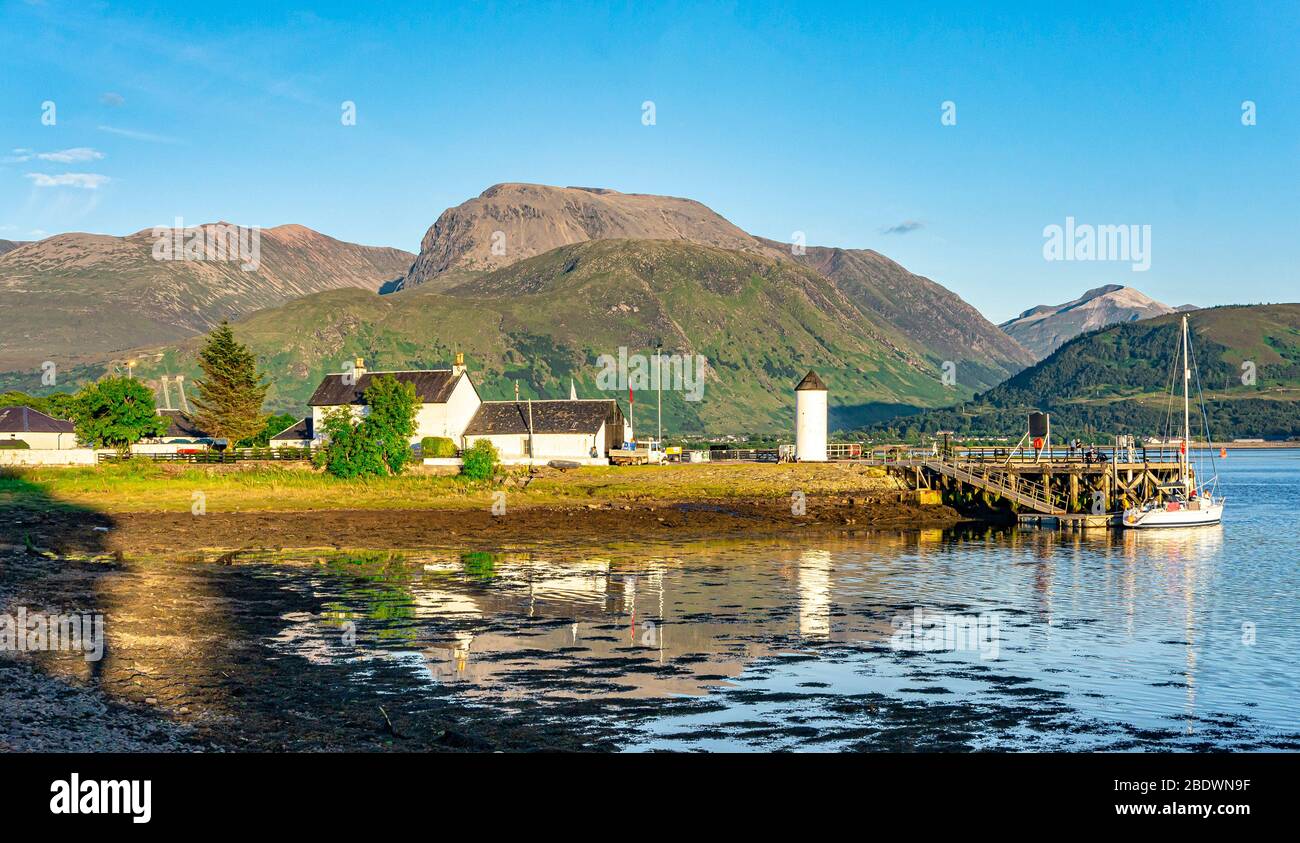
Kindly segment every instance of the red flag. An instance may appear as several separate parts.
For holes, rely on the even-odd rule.
[[[632,404],[634,403],[633,390],[630,384],[629,386],[629,403]]]

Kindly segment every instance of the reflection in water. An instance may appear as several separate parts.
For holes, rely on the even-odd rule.
[[[30,606],[93,606],[107,612],[108,654],[101,665],[68,658],[59,665],[123,698],[207,699],[233,719],[240,715],[231,687],[284,682],[287,708],[298,714],[319,704],[311,670],[377,694],[451,695],[480,709],[565,722],[634,749],[836,748],[1221,749],[1300,748],[1294,701],[1300,694],[1299,536],[1275,527],[1290,504],[1276,480],[1246,471],[1235,479],[1240,507],[1223,527],[1122,533],[997,529],[879,533],[842,539],[700,542],[647,551],[285,553],[244,556],[234,568],[197,563],[128,562],[78,581],[35,577],[15,599]],[[936,650],[890,646],[896,620],[919,611],[961,622],[986,614],[996,619],[996,659],[962,646]],[[89,599],[76,591],[93,581]]]
[[[314,577],[317,589],[361,619],[356,658],[422,655],[420,676],[488,705],[509,706],[514,702],[559,706],[562,700],[695,699],[709,703],[705,710],[628,722],[626,739],[636,746],[795,746],[808,729],[819,735],[817,748],[849,745],[835,701],[880,695],[933,713],[941,705],[1007,722],[964,745],[1078,748],[1192,741],[1191,745],[1268,745],[1293,733],[1289,704],[1275,691],[1261,690],[1262,667],[1279,653],[1242,652],[1222,622],[1224,600],[1211,601],[1210,578],[1223,578],[1223,533],[1070,533],[991,529],[947,535],[896,533],[796,547],[783,542],[707,542],[678,547],[671,556],[586,556],[561,552],[500,554],[472,569],[458,556],[410,555],[384,569],[382,589],[369,577],[340,582],[334,562]],[[999,658],[986,661],[966,647],[937,652],[899,652],[890,646],[891,620],[919,608],[961,619],[988,613],[997,619]],[[304,641],[329,629],[327,619],[288,618],[283,644],[304,653]],[[380,610],[374,603],[402,602],[394,593],[409,593],[409,614]],[[753,726],[750,740],[735,733],[741,722]],[[1294,671],[1287,672],[1286,692],[1298,690]],[[1213,697],[1198,701],[1198,690],[1213,684]],[[1231,599],[1234,590],[1221,584],[1218,596]]]
[[[799,601],[799,630],[801,635],[807,638],[825,638],[830,636],[831,590],[831,573],[832,563],[830,551],[811,548],[802,552],[798,569]]]

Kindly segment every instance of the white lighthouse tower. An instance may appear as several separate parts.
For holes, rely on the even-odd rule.
[[[827,460],[827,442],[828,394],[827,387],[815,372],[810,370],[795,388],[796,400],[796,460],[803,462],[823,462]]]

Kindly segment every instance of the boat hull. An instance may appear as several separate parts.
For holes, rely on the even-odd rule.
[[[1142,511],[1132,510],[1125,512],[1122,521],[1124,527],[1130,529],[1151,529],[1208,526],[1220,523],[1224,506],[1221,502],[1192,509],[1181,507],[1177,510],[1157,509]]]

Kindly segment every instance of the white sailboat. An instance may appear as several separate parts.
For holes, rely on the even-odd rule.
[[[1192,368],[1189,331],[1187,316],[1183,314],[1181,322],[1181,361],[1183,373],[1183,427],[1180,448],[1178,481],[1166,489],[1167,495],[1163,500],[1148,502],[1142,506],[1125,510],[1122,519],[1123,526],[1132,529],[1166,528],[1204,526],[1220,523],[1226,498],[1213,496],[1217,483],[1217,473],[1212,482],[1198,489],[1199,472],[1194,477],[1191,466],[1190,411],[1190,392]],[[1203,396],[1198,395],[1204,411]]]

